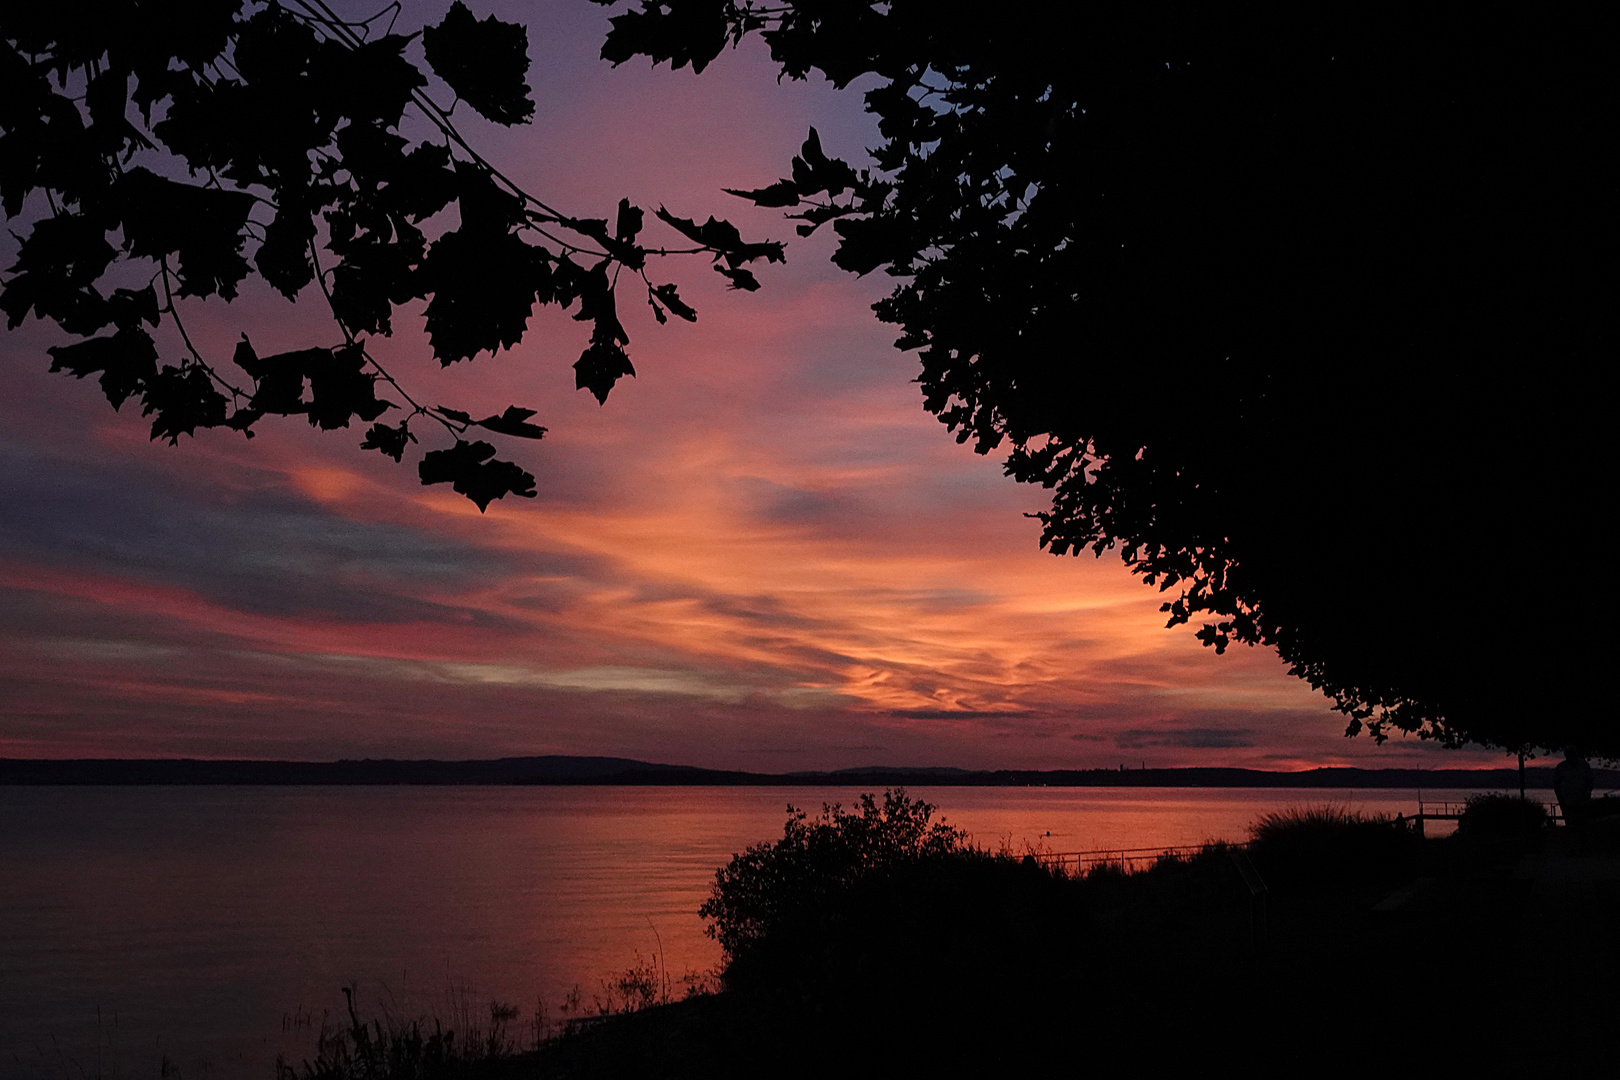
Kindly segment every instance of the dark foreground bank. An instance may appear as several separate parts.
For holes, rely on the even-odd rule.
[[[1027,1075],[1123,1067],[1157,1076],[1179,1067],[1296,1073],[1505,1071],[1602,1066],[1611,1060],[1609,1032],[1619,994],[1620,829],[1597,821],[1584,833],[1549,827],[1498,802],[1452,839],[1427,842],[1399,824],[1330,811],[1301,812],[1263,822],[1246,848],[1215,845],[1133,875],[1103,866],[1080,877],[1052,872],[1037,860],[961,850],[914,833],[924,857],[894,859],[882,823],[843,847],[848,824],[809,822],[732,863],[708,912],[731,957],[722,992],[588,1022],[532,1053],[387,1075],[519,1077],[660,1077],[887,1075]]]
[[[835,949],[836,962],[773,986],[747,988],[610,1022],[545,1049],[522,1076],[1009,1075],[1125,1068],[1166,1076],[1166,1070],[1219,1067],[1310,1075],[1481,1069],[1486,1075],[1612,1065],[1617,968],[1615,912],[1620,909],[1620,851],[1581,852],[1555,834],[1536,844],[1467,851],[1447,842],[1424,842],[1402,874],[1366,873],[1313,883],[1277,879],[1263,923],[1251,937],[1249,901],[1215,859],[1130,881],[1067,883],[1005,880],[989,926],[973,926],[986,912],[953,881],[923,884],[929,915],[909,901],[874,916],[873,925]]]

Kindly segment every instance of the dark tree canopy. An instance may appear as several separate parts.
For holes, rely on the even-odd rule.
[[[573,217],[524,191],[488,163],[457,131],[453,114],[461,105],[505,126],[531,119],[526,28],[475,15],[457,0],[440,23],[413,34],[395,33],[396,3],[365,22],[344,21],[321,0],[142,0],[104,3],[6,3],[0,8],[0,207],[24,235],[0,292],[0,306],[13,330],[31,313],[81,340],[50,348],[51,370],[96,379],[114,409],[137,400],[156,440],[222,426],[250,435],[264,415],[301,415],[326,430],[369,423],[362,446],[401,461],[424,419],[450,436],[450,446],[425,452],[417,466],[423,484],[448,483],[482,508],[505,495],[533,496],[535,478],[474,434],[540,439],[534,410],[513,406],[482,420],[451,407],[421,403],[376,360],[366,341],[391,334],[396,308],[421,302],[432,353],[443,366],[517,344],[536,304],[558,304],[592,327],[576,369],[576,384],[604,401],[619,378],[634,374],[616,304],[621,280],[641,289],[659,321],[697,318],[671,283],[654,283],[648,263],[652,255],[703,254],[736,288],[758,288],[746,264],[783,258],[780,243],[745,243],[735,228],[711,218],[704,224],[656,211],[679,241],[673,250],[643,243],[644,211],[621,199],[614,220]],[[184,300],[233,297],[253,274],[293,301],[313,285],[335,318],[331,346],[272,352],[243,336],[231,359],[204,356],[185,331]],[[180,355],[162,356],[151,331],[166,321],[179,333]],[[418,35],[426,67],[412,59]]]
[[[925,406],[979,452],[1007,451],[1007,473],[1053,491],[1041,542],[1056,553],[1117,548],[1134,571],[1172,595],[1164,611],[1220,651],[1233,641],[1270,646],[1350,717],[1349,731],[1404,732],[1511,747],[1573,745],[1620,755],[1614,704],[1598,692],[1609,633],[1590,596],[1607,539],[1597,528],[1604,460],[1598,319],[1605,307],[1610,198],[1603,189],[1610,60],[1600,54],[1602,26],[1558,9],[1449,9],[1444,5],[1253,5],[1190,3],[949,5],[911,0],[796,0],[768,7],[728,0],[644,0],[616,16],[602,55],[617,63],[638,55],[700,71],[728,45],[759,31],[787,77],[819,71],[840,88],[860,80],[883,137],[867,170],[827,157],[813,130],[788,177],[738,195],[790,210],[804,235],[831,220],[840,240],[834,262],[859,274],[883,268],[898,284],[876,310],[921,357]]]

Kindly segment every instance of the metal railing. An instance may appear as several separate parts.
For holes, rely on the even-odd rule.
[[[1241,881],[1246,900],[1247,928],[1251,948],[1262,948],[1269,936],[1269,889],[1248,857],[1249,843],[1212,842],[1204,844],[1066,852],[1029,851],[1026,857],[1051,870],[1077,877],[1101,870],[1115,870],[1124,874],[1141,872],[1165,860],[1184,862],[1201,855],[1226,856]]]
[[[1211,841],[1204,844],[1104,849],[1074,852],[1027,851],[1027,855],[1044,867],[1082,874],[1098,868],[1116,869],[1129,874],[1149,867],[1164,859],[1186,860],[1211,848],[1227,853],[1248,851],[1249,844],[1244,842]],[[1417,813],[1399,815],[1394,821],[1415,823],[1421,831],[1422,821],[1459,820],[1468,805],[1465,801],[1442,800],[1436,801],[1426,800],[1419,796]],[[1563,815],[1558,802],[1551,800],[1535,800],[1546,810],[1550,823],[1563,824]]]
[[[1198,855],[1211,845],[1198,844],[1163,847],[1105,849],[1077,852],[1056,852],[1032,851],[1027,854],[1040,865],[1070,873],[1086,873],[1099,868],[1116,869],[1126,874],[1147,868],[1165,859],[1183,860]],[[1220,851],[1243,850],[1247,844],[1222,843]]]
[[[1429,801],[1419,797],[1419,808],[1417,814],[1410,817],[1431,820],[1459,820],[1467,807],[1467,803],[1454,801]],[[1559,804],[1553,800],[1528,800],[1539,803],[1544,809],[1550,820],[1562,820],[1562,813]]]

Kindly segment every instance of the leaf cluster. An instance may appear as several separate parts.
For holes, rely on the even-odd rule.
[[[483,508],[504,495],[533,496],[535,478],[486,444],[463,439],[470,426],[536,440],[546,431],[516,406],[487,421],[419,402],[379,362],[368,343],[392,333],[398,307],[420,304],[432,353],[443,366],[517,345],[537,305],[557,304],[591,325],[590,340],[575,366],[577,385],[604,401],[619,378],[634,374],[615,300],[621,272],[637,277],[657,318],[697,318],[672,285],[647,277],[651,255],[705,253],[739,287],[757,287],[744,264],[782,258],[781,244],[748,244],[724,221],[699,227],[659,211],[691,247],[649,247],[640,238],[644,212],[621,199],[615,223],[564,214],[512,183],[471,147],[452,115],[464,105],[499,125],[523,124],[533,116],[526,28],[490,17],[479,20],[461,0],[418,35],[394,32],[397,4],[366,21],[345,21],[319,0],[166,0],[160,3],[102,6],[89,16],[76,5],[7,4],[0,12],[0,206],[20,231],[18,256],[0,285],[0,306],[13,330],[32,314],[80,340],[51,348],[52,370],[97,379],[113,408],[138,399],[155,440],[225,426],[250,435],[264,415],[300,415],[328,431],[401,409],[397,424],[374,423],[361,446],[400,460],[417,438],[411,423],[427,419],[453,438],[452,447],[427,453],[419,470],[423,483],[448,483]],[[313,284],[335,318],[330,346],[261,356],[244,340],[231,365],[203,355],[185,329],[183,301],[233,300],[249,277],[257,277],[294,302]],[[154,334],[167,323],[179,349]]]
[[[603,56],[703,65],[747,34],[759,32],[785,77],[819,71],[839,87],[861,78],[882,139],[865,170],[826,155],[814,130],[783,180],[732,194],[791,211],[804,235],[830,220],[840,239],[834,262],[859,274],[881,268],[898,283],[875,310],[919,356],[925,407],[979,453],[1005,452],[1008,475],[1051,491],[1041,542],[1056,554],[1114,550],[1148,583],[1171,592],[1162,610],[1219,652],[1236,643],[1270,647],[1349,717],[1348,732],[1416,733],[1455,744],[1620,746],[1608,709],[1573,672],[1601,669],[1599,610],[1554,567],[1604,543],[1596,518],[1604,418],[1587,387],[1603,349],[1594,266],[1602,263],[1604,83],[1600,28],[1558,15],[1456,19],[1438,10],[1177,3],[1078,6],[1048,1],[987,10],[910,2],[644,0],[613,18]]]

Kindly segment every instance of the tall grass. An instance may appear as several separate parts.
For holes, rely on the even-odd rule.
[[[458,1027],[446,1027],[441,1020],[403,1019],[387,1015],[368,1021],[361,1019],[352,988],[344,987],[348,1024],[335,1028],[322,1025],[315,1058],[295,1067],[278,1058],[277,1080],[435,1080],[468,1076],[486,1062],[513,1056],[524,1049],[510,1026],[520,1015],[518,1008],[502,1002],[490,1002],[485,1015],[477,1016],[464,1009]],[[536,1032],[541,1031],[542,1015],[537,1010]]]
[[[1409,869],[1422,841],[1384,815],[1370,815],[1332,804],[1290,807],[1262,815],[1251,828],[1250,856],[1269,883],[1286,887],[1320,888],[1337,886],[1351,881],[1378,884]]]
[[[451,987],[448,997],[439,1002],[436,1016],[403,1018],[384,1006],[376,1017],[363,1019],[354,988],[345,987],[347,1022],[334,1026],[323,1019],[314,1056],[295,1066],[278,1057],[276,1080],[448,1080],[489,1075],[490,1067],[539,1049],[607,1019],[714,992],[718,978],[712,973],[692,973],[673,980],[665,968],[661,944],[649,959],[636,952],[634,963],[599,980],[599,991],[589,995],[577,984],[552,1011],[538,1000],[527,1024],[519,1024],[520,1009],[500,1001],[476,1003],[465,987]]]
[[[1359,829],[1369,824],[1390,824],[1390,818],[1382,815],[1367,815],[1344,806],[1326,804],[1318,806],[1292,806],[1262,815],[1250,829],[1251,842],[1262,845],[1293,841],[1302,838],[1332,836]]]

